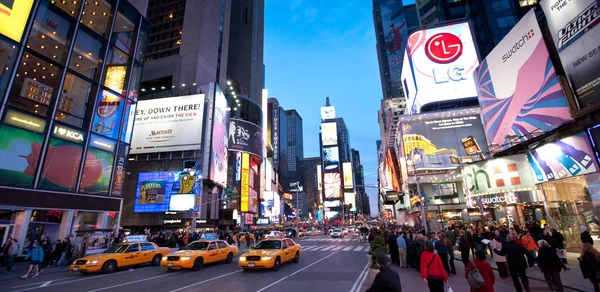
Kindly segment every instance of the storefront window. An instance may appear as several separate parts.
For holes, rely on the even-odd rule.
[[[57,7],[76,18],[78,17],[78,15],[81,5],[86,0],[68,0],[70,1],[62,0],[51,0],[51,4],[53,4]]]
[[[127,105],[125,112],[126,115],[122,129],[121,140],[122,141],[126,143],[130,143],[133,127],[136,110],[137,104],[133,103],[133,101],[129,101],[128,100]]]
[[[78,34],[72,55],[69,64],[69,68],[97,82],[99,78],[102,61],[104,55],[104,51],[101,39],[89,34],[84,30],[80,30]]]
[[[58,238],[61,223],[63,215],[63,212],[58,210],[33,210],[29,225],[27,231],[27,235],[23,247],[23,254],[26,254],[33,241],[38,241],[42,240],[42,236],[51,242],[55,242]]]
[[[43,1],[40,6],[35,19],[31,33],[27,42],[27,48],[35,51],[61,64],[65,62],[73,31],[73,25],[71,20],[62,16],[62,11],[58,10],[53,4]]]
[[[103,84],[107,87],[120,94],[125,94],[123,90],[125,89],[124,85],[126,81],[127,71],[127,65],[129,57],[124,53],[118,49],[113,46],[109,51],[107,60],[107,64],[105,78]]]
[[[112,15],[111,11],[112,7],[112,0],[97,0],[99,1],[88,0],[85,5],[83,14],[80,22],[102,36],[106,39],[108,38],[109,29],[109,25],[112,21]]]
[[[65,81],[59,102],[58,109],[55,119],[78,127],[82,127],[83,120],[86,110],[89,98],[91,94],[96,92],[96,87],[90,83],[68,72]]]
[[[74,216],[72,233],[76,236],[73,242],[74,248],[74,257],[78,257],[101,252],[108,248],[113,235],[108,222],[111,222],[110,215],[116,216],[117,212],[83,212],[77,211]]]
[[[144,21],[142,21],[142,23],[138,39],[137,48],[137,50],[134,55],[136,60],[142,62],[144,59],[147,43],[148,42],[149,26],[148,22]]]
[[[33,116],[11,109],[7,109],[3,123],[0,127],[0,185],[23,187],[31,187],[40,152],[46,125],[46,121],[40,118]]]
[[[116,94],[115,93],[105,89],[101,93],[96,103],[96,108],[94,114],[93,125],[92,130],[96,133],[115,139],[119,138],[120,132],[121,118],[127,101],[124,97]]]
[[[0,97],[3,96],[6,90],[10,72],[11,72],[13,67],[17,50],[15,45],[7,41],[4,37],[0,36]]]
[[[86,158],[81,184],[80,191],[84,193],[99,195],[107,195],[110,183],[112,173],[114,158],[114,153],[116,146],[116,141],[105,138],[98,135],[93,134],[90,138]]]
[[[131,54],[133,47],[134,41],[136,36],[135,33],[139,15],[133,7],[129,7],[125,5],[120,5],[120,7],[112,34],[111,41],[114,44],[120,49],[129,54]]]
[[[128,97],[137,101],[139,94],[140,84],[142,72],[142,67],[141,63],[134,61],[133,70],[130,80],[129,85],[129,95]]]
[[[17,72],[9,102],[12,105],[36,114],[45,116],[53,94],[56,87],[58,87],[60,81],[61,69],[58,65],[44,60],[31,53],[26,50],[17,70]]]

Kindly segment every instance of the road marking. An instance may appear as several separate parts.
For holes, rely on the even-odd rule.
[[[363,247],[364,246],[359,246],[355,248],[354,251],[361,251]]]
[[[338,246],[336,247],[330,250],[334,251],[338,251],[344,247],[345,246]]]
[[[311,251],[311,250],[313,251],[321,247],[319,246],[309,246],[311,247],[303,248],[301,249],[304,251]]]
[[[346,247],[342,250],[345,251],[350,251],[353,247],[354,246],[349,246],[347,247]]]
[[[366,252],[370,251],[370,246],[365,246],[367,247],[363,250]]]
[[[307,250],[312,248],[316,246],[313,245],[310,245],[306,246],[301,246],[302,251],[303,250]]]
[[[326,247],[320,250],[321,251],[326,251],[336,246],[326,246]]]
[[[350,291],[351,292],[360,291],[361,286],[362,286],[362,282],[364,282],[364,280],[361,282],[361,279],[367,272],[368,270],[369,264],[367,263],[359,275],[359,276],[352,287]],[[359,281],[361,284],[359,286]]]
[[[168,273],[170,274],[165,274],[157,276],[146,278],[134,281],[126,282],[128,283],[123,283],[106,287],[101,288],[93,290],[88,291],[90,292],[94,292],[111,289],[113,288],[120,287],[133,284],[136,283],[150,280],[155,279],[176,275],[176,273]]]
[[[289,275],[284,277],[277,281],[272,283],[269,285],[259,290],[257,290],[257,292],[261,292],[283,281],[288,278],[293,276],[304,270],[309,268],[314,265],[334,255],[338,253],[339,252],[335,252],[303,268]]]
[[[45,287],[52,283],[54,281],[48,281],[39,286],[40,287]]]
[[[174,292],[179,291],[192,287],[196,285],[202,284],[220,278],[237,273],[241,272],[241,270],[239,270],[237,271],[225,274],[212,278],[199,282],[183,287],[173,290],[169,291],[171,292]]]

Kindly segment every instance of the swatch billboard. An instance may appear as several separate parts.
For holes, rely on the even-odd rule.
[[[598,40],[600,39],[600,1],[594,0],[543,0],[540,4],[545,14],[551,34],[568,78],[575,92],[580,108],[600,101],[600,60],[600,52]]]
[[[412,33],[408,39],[408,48],[406,52],[410,63],[404,63],[403,66],[410,66],[415,86],[414,93],[407,92],[407,108],[408,114],[419,114],[422,107],[428,104],[473,97],[478,95],[475,87],[474,72],[479,63],[469,24],[466,22],[422,30]],[[413,83],[406,80],[407,85]]]
[[[498,194],[502,193],[535,190],[535,184],[526,155],[521,154],[492,159],[467,165],[463,168],[462,172],[464,191],[467,196],[479,195]]]
[[[537,183],[538,183],[596,172],[599,170],[594,156],[594,152],[589,140],[584,132],[582,132],[555,142],[547,144],[527,153],[527,157],[533,171]]]
[[[531,10],[490,53],[477,70],[477,89],[483,122],[489,145],[493,145],[490,150],[494,153],[503,150],[554,129],[561,125],[571,121],[570,111],[541,33],[534,10]]]
[[[402,0],[377,0],[379,3],[379,10],[383,32],[383,40],[378,40],[381,44],[385,46],[385,59],[380,56],[382,62],[387,61],[387,66],[389,76],[391,80],[391,89],[387,92],[393,97],[400,97],[402,92],[401,72],[404,59],[403,56],[406,48],[408,33],[408,26],[406,22],[404,8]]]

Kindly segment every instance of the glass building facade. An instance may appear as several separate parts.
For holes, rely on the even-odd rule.
[[[11,7],[0,7],[12,13],[0,16],[0,138],[0,239],[3,244],[7,236],[16,237],[25,247],[30,240],[37,240],[42,234],[52,239],[81,236],[80,230],[111,230],[118,222],[126,164],[149,28],[146,20],[130,2],[122,0],[78,1],[23,1],[15,1]],[[85,238],[113,236],[108,233],[99,232]],[[94,250],[80,242],[79,251],[84,252]],[[23,25],[5,26],[6,21]]]

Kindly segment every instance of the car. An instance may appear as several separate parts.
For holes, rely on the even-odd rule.
[[[299,237],[308,236],[310,235],[308,231],[304,229],[300,229],[298,233],[298,235]]]
[[[347,233],[349,233],[347,228],[343,227],[342,226],[341,230],[344,236],[347,235],[349,234]]]
[[[159,266],[163,256],[170,253],[170,249],[166,247],[159,247],[155,244],[150,242],[130,242],[128,243],[116,244],[101,253],[87,256],[74,260],[69,267],[69,271],[85,273],[102,272],[108,274],[113,272],[119,268],[144,264],[151,264],[155,266]]]
[[[292,240],[287,238],[281,239],[269,239],[259,242],[254,248],[240,256],[237,265],[245,271],[248,271],[252,269],[272,269],[276,271],[279,270],[282,264],[291,261],[295,263],[299,263],[302,252],[301,246]]]
[[[355,232],[355,228],[351,226],[349,227],[347,227],[347,231],[350,233],[354,233]]]
[[[344,235],[341,229],[336,229],[338,228],[334,229],[333,230],[331,233],[331,237],[334,238],[340,238],[344,237]]]
[[[278,239],[285,238],[285,236],[282,232],[278,231],[272,231],[262,237],[264,238],[262,239],[276,238],[280,238]]]
[[[293,238],[299,234],[297,229],[293,228],[288,228],[284,230],[284,233],[285,237],[289,238]]]
[[[186,269],[197,270],[203,268],[205,264],[220,262],[232,263],[234,257],[238,256],[239,253],[237,247],[229,245],[228,243],[222,240],[199,240],[191,243],[182,248],[181,250],[167,255],[163,257],[160,263],[162,267],[172,270]]]

